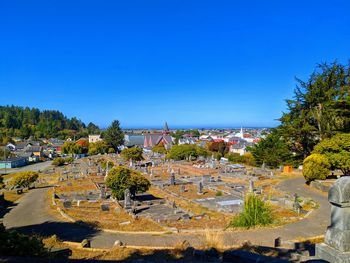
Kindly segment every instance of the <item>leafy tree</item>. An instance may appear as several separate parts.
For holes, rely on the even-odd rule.
[[[65,163],[65,159],[61,157],[59,157],[55,158],[52,162],[52,165],[57,166],[63,166]]]
[[[7,256],[14,256],[18,257],[29,256],[39,256],[43,257],[48,255],[48,252],[43,243],[41,239],[35,236],[30,236],[19,233],[15,231],[6,230],[4,226],[0,223],[0,255]]]
[[[98,126],[91,122],[87,125],[87,127],[88,133],[91,134],[99,134],[100,132],[100,130]]]
[[[103,154],[108,152],[109,150],[109,146],[103,139],[102,141],[98,141],[94,143],[90,143],[89,145],[89,149],[88,151],[89,155]]]
[[[128,160],[132,159],[134,161],[139,161],[143,160],[143,155],[142,157],[143,151],[141,148],[133,147],[135,148],[126,148],[122,150],[121,155],[122,156],[124,160]]]
[[[235,163],[240,163],[252,166],[255,165],[255,160],[252,154],[251,153],[247,153],[243,155],[241,155],[237,153],[230,153],[225,155],[225,157],[230,161],[228,162]]]
[[[160,143],[160,144],[153,147],[152,150],[153,152],[162,154],[166,154],[167,152],[166,148],[165,148],[164,144]]]
[[[219,141],[221,142],[208,142],[207,145],[208,150],[214,152],[218,152],[223,156],[227,153],[229,152],[229,144],[223,141]]]
[[[350,68],[337,63],[328,64],[324,63],[317,66],[316,70],[312,73],[309,79],[305,82],[297,78],[298,87],[295,90],[293,99],[287,100],[288,112],[284,113],[281,119],[281,130],[286,141],[290,146],[291,150],[296,153],[296,156],[302,159],[309,155],[317,143],[337,133],[346,132],[350,132],[350,96],[349,92],[350,80]]]
[[[114,163],[110,161],[103,160],[102,162],[101,160],[101,168],[105,170],[106,170],[107,166],[107,162],[108,164],[108,168],[109,170],[114,167]]]
[[[249,228],[257,226],[265,226],[273,223],[274,219],[270,208],[260,197],[250,193],[248,193],[245,198],[244,205],[244,209],[239,215],[234,217],[230,223],[230,227],[240,227]]]
[[[117,153],[118,151],[120,146],[124,144],[124,134],[121,129],[120,126],[120,124],[118,120],[114,120],[112,123],[105,132],[104,135],[104,139],[109,146],[113,148]]]
[[[274,168],[278,167],[280,165],[285,164],[289,164],[293,162],[292,154],[288,146],[278,132],[278,130],[274,130],[273,132],[263,139],[257,144],[249,148],[249,149],[253,156],[256,162],[256,164],[260,166],[264,163],[268,166]]]
[[[344,175],[350,175],[350,132],[345,134],[337,134],[331,138],[322,140],[320,143],[316,145],[313,152],[324,155],[327,159],[332,169],[340,169]]]
[[[144,192],[148,190],[150,186],[150,182],[138,172],[127,168],[122,166],[118,166],[110,170],[106,179],[106,184],[112,191],[112,195],[119,200],[122,200],[124,197],[124,191],[128,188],[134,197],[136,193]]]
[[[329,173],[330,165],[328,160],[324,155],[318,154],[312,154],[306,158],[303,163],[303,174],[307,182],[309,182],[316,179],[323,180],[327,177]]]
[[[108,154],[110,154],[115,153],[115,152],[114,148],[109,148],[108,150]]]
[[[23,172],[19,172],[14,175],[11,180],[11,185],[14,185],[12,186],[20,188],[23,187],[28,187],[38,179],[39,175],[37,172],[31,171],[27,171]]]
[[[200,146],[189,144],[184,144],[180,145],[174,145],[169,151],[167,155],[167,158],[177,160],[184,160],[189,158],[190,156],[196,158],[199,156],[206,156],[209,154],[208,153],[205,149],[198,147]]]

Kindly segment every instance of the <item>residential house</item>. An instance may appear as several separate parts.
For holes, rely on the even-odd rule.
[[[89,143],[94,143],[102,140],[101,135],[89,135],[88,139]]]

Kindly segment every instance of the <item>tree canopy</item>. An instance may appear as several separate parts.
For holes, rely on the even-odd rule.
[[[112,148],[117,152],[119,152],[119,146],[123,145],[124,143],[124,134],[120,127],[120,123],[118,120],[114,120],[104,133],[104,139],[108,145]]]
[[[16,136],[26,140],[30,137],[39,138],[48,138],[55,137],[63,139],[74,136],[78,138],[86,136],[89,132],[84,123],[80,120],[74,117],[72,118],[68,118],[58,111],[54,110],[47,110],[41,111],[36,108],[13,106],[0,106],[0,140],[4,140],[4,138]],[[94,126],[94,130],[97,131],[98,127],[91,123],[90,127]]]
[[[138,172],[130,169],[123,166],[119,166],[113,168],[110,170],[106,179],[106,184],[112,191],[112,195],[119,200],[122,200],[124,197],[124,190],[129,189],[131,193],[134,197],[136,193],[140,193],[144,192],[148,190],[150,186],[150,182],[143,176]]]
[[[207,150],[196,145],[188,144],[183,144],[181,145],[174,145],[169,151],[167,155],[167,158],[177,160],[181,160],[188,159],[190,156],[196,158],[199,156],[203,156],[205,157],[209,154]]]
[[[139,161],[143,160],[143,155],[142,157],[143,151],[141,148],[133,147],[135,148],[126,148],[122,150],[121,155],[122,156],[124,160],[130,160],[130,159],[134,161]]]

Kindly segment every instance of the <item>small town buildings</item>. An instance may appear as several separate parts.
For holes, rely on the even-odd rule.
[[[148,134],[144,135],[144,142],[143,147],[146,148],[152,148],[160,144],[163,144],[166,149],[170,149],[172,146],[172,137],[168,135],[160,134]]]
[[[144,145],[144,135],[141,135],[125,134],[124,139],[124,143],[125,147],[129,147],[127,148],[134,147],[143,147]]]
[[[31,153],[35,156],[39,157],[39,158],[43,157],[43,147],[41,146],[32,146],[28,147],[25,151],[27,153]]]
[[[27,159],[24,157],[16,157],[14,158],[9,158],[5,160],[1,160],[0,163],[0,168],[14,168],[24,166],[27,164]]]
[[[88,139],[89,143],[94,143],[102,140],[101,135],[89,135]]]

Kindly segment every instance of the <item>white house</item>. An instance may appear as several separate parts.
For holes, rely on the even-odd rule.
[[[89,143],[94,143],[102,140],[101,135],[89,135]]]

